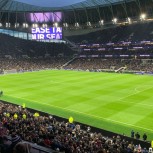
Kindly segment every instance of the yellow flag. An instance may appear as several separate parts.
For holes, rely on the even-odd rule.
[[[14,117],[15,120],[16,118],[17,120],[18,116],[15,112]]]
[[[74,120],[73,117],[69,117],[69,123],[73,123]]]
[[[26,114],[24,114],[22,115],[23,119],[26,119]]]
[[[6,113],[6,116],[9,117],[10,117],[10,113]]]
[[[26,106],[25,102],[24,104],[23,102],[22,107],[25,108]]]
[[[35,117],[39,117],[39,113],[36,112],[33,116]]]
[[[151,142],[151,146],[153,149],[153,139]]]

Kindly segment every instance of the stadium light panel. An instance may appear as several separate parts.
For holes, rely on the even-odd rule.
[[[19,23],[15,23],[15,28],[18,28],[19,27]]]
[[[77,21],[75,24],[75,27],[79,27],[79,23]]]
[[[127,20],[128,23],[131,23],[131,18],[128,17]]]
[[[118,20],[116,19],[118,18],[115,18],[112,20],[113,24],[116,24]]]
[[[38,24],[35,23],[33,24],[32,25],[33,28],[38,28]]]
[[[68,23],[63,23],[64,28],[65,27],[68,27]]]
[[[28,24],[27,23],[23,23],[23,28],[28,28]]]
[[[56,21],[53,25],[54,27],[58,27],[58,23]]]
[[[87,22],[87,26],[91,27],[89,26],[91,26],[91,22]]]
[[[42,24],[43,29],[44,28],[47,28],[49,26],[46,24]]]
[[[100,20],[99,23],[99,25],[104,25],[104,20]]]
[[[10,23],[6,23],[6,27],[8,28],[12,25]]]
[[[140,20],[145,20],[146,18],[146,13],[145,15],[144,13],[140,15]]]

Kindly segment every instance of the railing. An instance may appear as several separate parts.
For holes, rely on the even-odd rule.
[[[55,151],[49,148],[44,147],[36,144],[31,143],[26,141],[26,143],[30,144],[32,148],[31,147],[30,153],[57,153],[57,151]]]

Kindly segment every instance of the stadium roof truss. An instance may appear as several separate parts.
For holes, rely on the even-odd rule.
[[[24,1],[26,2],[21,2],[13,0],[0,0],[0,12],[49,12],[62,11],[66,11],[66,10],[70,11],[74,10],[85,9],[97,7],[110,6],[118,4],[120,4],[124,3],[124,4],[129,2],[134,1],[138,2],[140,0],[82,0],[81,2],[77,2],[77,4],[75,1],[69,5],[63,4],[63,6],[55,6],[55,4],[53,8],[51,4],[46,7],[38,6],[33,3],[34,4],[28,4],[26,0]],[[42,4],[44,1],[45,0],[42,0]]]

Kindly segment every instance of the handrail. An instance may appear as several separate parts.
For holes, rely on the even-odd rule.
[[[22,141],[25,142],[31,145],[32,149],[31,148],[31,153],[34,153],[32,152],[36,153],[37,150],[38,152],[39,153],[57,153],[57,151],[55,151],[49,148],[38,145],[34,143],[31,143],[27,141]]]

